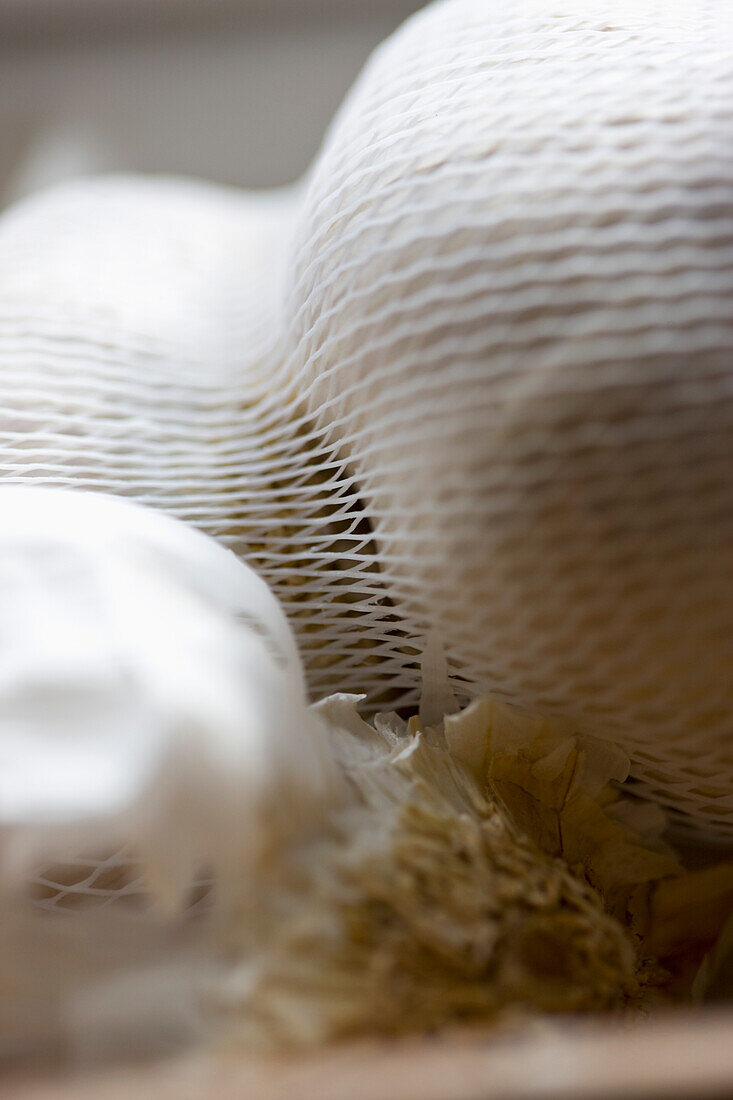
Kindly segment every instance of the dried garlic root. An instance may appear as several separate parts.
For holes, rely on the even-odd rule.
[[[258,1047],[311,1044],[346,1035],[417,1031],[457,1022],[494,1022],[530,1012],[589,1011],[648,1005],[679,995],[681,972],[686,996],[704,947],[713,941],[733,906],[733,867],[725,865],[688,875],[660,835],[665,822],[659,811],[622,793],[629,762],[617,748],[485,698],[433,727],[383,714],[370,726],[357,715],[358,696],[333,696],[316,707],[327,726],[342,778],[341,800],[327,835],[307,838],[274,865],[262,868],[262,888],[255,897],[232,899],[224,932],[231,966],[217,1003],[237,1040]],[[697,985],[710,979],[710,959]]]

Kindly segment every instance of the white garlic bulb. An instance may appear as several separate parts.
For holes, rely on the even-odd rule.
[[[233,554],[179,522],[115,498],[34,487],[0,488],[0,845],[7,872],[25,872],[32,862],[114,844],[128,844],[144,858],[152,889],[173,905],[182,897],[198,864],[219,867],[236,860],[239,874],[286,830],[311,820],[324,804],[330,774],[317,716],[308,711],[299,657],[286,619],[266,585]]]

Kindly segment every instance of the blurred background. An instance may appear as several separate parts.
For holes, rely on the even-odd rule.
[[[267,187],[293,181],[309,165],[330,119],[371,50],[411,12],[424,5],[416,0],[0,0],[0,204],[67,177],[94,171],[121,170],[186,174],[243,187]]]

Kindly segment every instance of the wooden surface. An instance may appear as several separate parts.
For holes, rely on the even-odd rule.
[[[733,1012],[706,1011],[693,1014],[678,1013],[627,1026],[571,1023],[536,1026],[512,1034],[454,1033],[431,1039],[346,1044],[308,1055],[270,1060],[199,1056],[151,1066],[98,1069],[84,1073],[5,1077],[0,1083],[0,1094],[18,1100],[223,1100],[556,1100],[663,1100],[700,1100],[733,1097]]]

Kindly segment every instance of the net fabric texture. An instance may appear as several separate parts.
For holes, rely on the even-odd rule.
[[[449,0],[420,12],[377,51],[339,112],[305,181],[286,192],[260,197],[176,181],[102,180],[76,184],[22,204],[4,217],[0,231],[0,458],[5,479],[111,491],[172,512],[243,554],[271,584],[296,629],[314,697],[332,691],[367,691],[372,709],[417,703],[420,653],[430,631],[443,642],[459,695],[488,691],[618,742],[630,753],[639,792],[670,808],[679,825],[708,840],[733,837],[733,492],[729,473],[733,456],[733,41],[727,1],[679,4],[533,1],[519,5]]]

